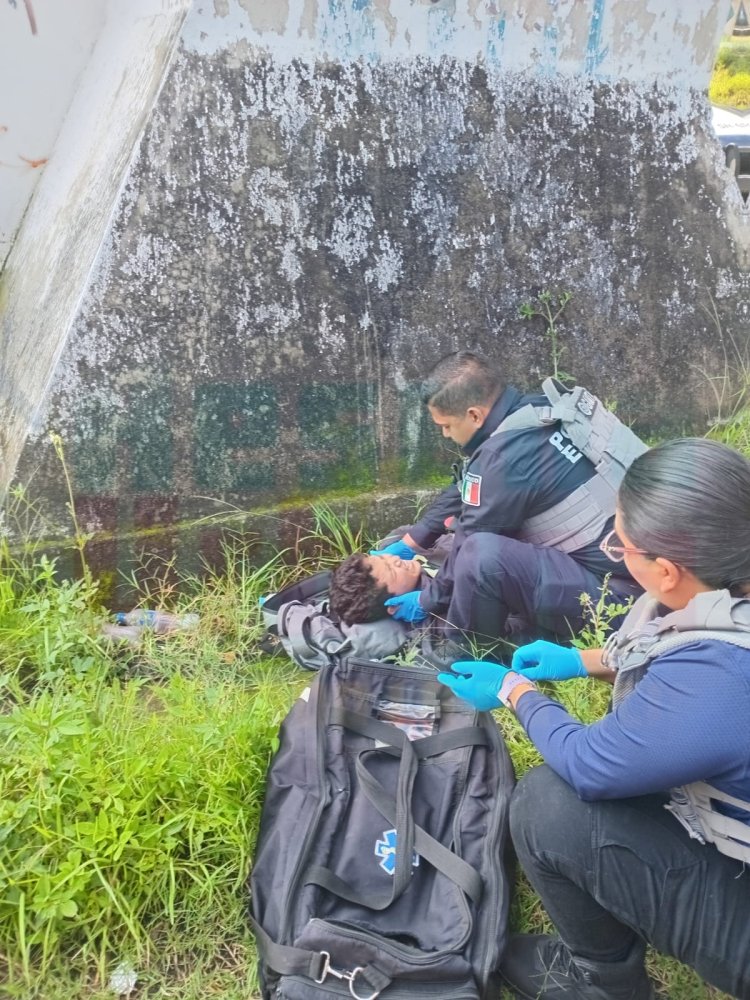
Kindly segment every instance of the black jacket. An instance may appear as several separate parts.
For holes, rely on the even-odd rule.
[[[515,387],[507,387],[491,409],[484,424],[462,451],[466,458],[462,494],[460,485],[453,484],[437,497],[420,520],[410,531],[413,540],[422,547],[429,547],[444,530],[445,517],[455,516],[456,539],[451,566],[464,537],[470,533],[480,531],[515,537],[524,521],[556,505],[594,475],[594,466],[562,436],[559,426],[513,430],[492,436],[505,417],[527,404],[538,406],[548,405],[548,400],[543,395],[523,395]],[[574,559],[602,577],[616,568],[597,547],[601,539],[571,554]],[[449,564],[440,573],[442,590],[452,582]],[[625,566],[617,566],[617,576],[628,576]],[[428,608],[429,592],[435,588],[427,587],[423,604]],[[602,537],[612,528],[611,518],[602,533]]]

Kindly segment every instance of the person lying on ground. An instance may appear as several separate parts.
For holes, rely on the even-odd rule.
[[[613,561],[624,563],[646,592],[604,649],[582,652],[539,641],[515,651],[511,669],[480,661],[458,662],[438,678],[480,710],[506,705],[514,712],[546,762],[521,778],[511,802],[511,833],[521,864],[555,924],[558,935],[513,935],[501,971],[516,997],[544,1000],[651,1000],[655,993],[643,965],[645,943],[686,963],[709,983],[742,1000],[750,996],[750,650],[750,461],[730,448],[704,439],[681,439],[658,446],[635,459],[620,486],[614,530],[601,547]],[[586,726],[535,687],[534,681],[561,681],[587,675],[613,682],[613,710],[598,722]]]
[[[424,563],[416,559],[404,560],[393,554],[372,554],[356,553],[346,558],[332,572],[329,594],[329,604],[332,611],[339,619],[349,625],[370,622],[386,617],[390,611],[386,603],[393,597],[420,590],[430,577]]]

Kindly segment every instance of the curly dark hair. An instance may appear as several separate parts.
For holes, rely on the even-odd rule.
[[[387,613],[384,603],[390,595],[386,587],[378,584],[371,573],[371,569],[364,554],[358,553],[349,556],[333,570],[330,584],[329,601],[331,611],[341,620],[349,625],[374,621],[386,617]]]

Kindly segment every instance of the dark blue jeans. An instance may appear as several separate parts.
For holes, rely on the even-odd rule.
[[[573,952],[596,961],[617,961],[641,936],[657,950],[670,955],[693,967],[705,981],[741,1000],[750,1000],[750,868],[719,853],[714,847],[692,840],[673,816],[664,809],[665,795],[586,803],[580,800],[572,788],[545,765],[528,772],[516,787],[511,805],[511,833],[519,859],[564,942]]]
[[[580,595],[587,592],[596,601],[600,595],[602,578],[559,550],[537,546],[504,536],[480,532],[466,537],[455,559],[453,588],[446,617],[453,628],[476,637],[480,644],[508,635],[508,618],[514,619],[518,634],[507,636],[518,644],[540,638],[569,640],[583,625]],[[609,589],[618,601],[639,595],[641,591],[632,580],[611,577]]]

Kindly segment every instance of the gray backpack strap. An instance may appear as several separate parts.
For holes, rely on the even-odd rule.
[[[508,431],[543,427],[557,422],[558,418],[553,415],[551,407],[536,407],[531,404],[527,404],[505,417],[505,418],[490,436],[492,437]]]
[[[285,650],[292,660],[303,668],[316,670],[328,664],[332,656],[341,652],[348,648],[350,643],[339,628],[320,610],[319,606],[292,601],[281,606],[278,612],[277,623],[278,636]]]
[[[709,783],[702,781],[696,781],[671,790],[671,798],[665,808],[675,816],[692,838],[704,844],[711,843],[723,854],[746,864],[750,863],[750,826],[742,820],[718,811],[714,806],[717,801],[750,814],[750,802],[728,795]]]
[[[750,650],[750,632],[723,630],[706,630],[696,629],[670,633],[665,637],[648,644],[642,649],[636,651],[634,655],[626,656],[622,666],[617,672],[613,693],[612,703],[615,708],[635,687],[645,674],[651,661],[655,658],[678,648],[698,642],[715,640]]]
[[[723,854],[747,864],[750,860],[750,826],[741,820],[724,814],[714,807],[716,800],[750,814],[750,802],[728,795],[706,781],[695,781],[670,790],[670,801],[665,806],[688,832],[691,837],[704,844],[711,843]],[[649,650],[649,661],[655,657],[695,642],[714,640],[750,650],[750,631],[708,630],[680,631],[656,642]]]
[[[555,379],[551,377],[547,377],[542,384],[542,390],[552,405],[556,404],[562,397],[563,393],[560,392],[558,388],[558,384]]]
[[[630,627],[633,643],[629,650],[626,645],[616,676],[612,701],[614,709],[631,693],[644,676],[653,660],[666,653],[697,642],[717,641],[750,650],[750,627],[740,619],[734,628],[693,628],[671,631],[649,637],[646,632],[650,616],[656,612],[656,602],[643,596],[634,606],[618,633],[627,635]],[[691,837],[703,844],[711,843],[723,854],[746,863],[750,863],[750,825],[737,818],[726,815],[714,807],[715,802],[725,803],[750,814],[750,802],[733,797],[704,781],[695,781],[670,790],[670,800],[664,807],[674,815]],[[616,638],[614,642],[607,644],[608,648],[616,648]],[[641,636],[631,630],[641,628]],[[713,595],[705,595],[709,602]],[[655,625],[658,619],[651,619]]]

